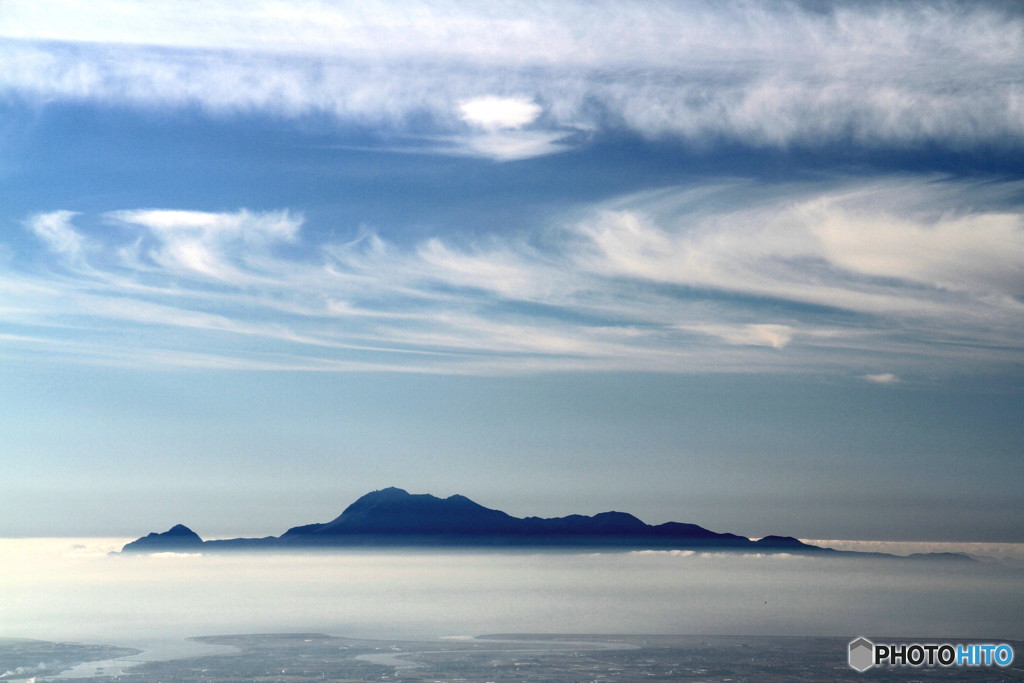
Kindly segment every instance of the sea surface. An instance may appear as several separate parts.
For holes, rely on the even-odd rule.
[[[1024,544],[885,546],[887,551],[967,550],[993,559],[987,562],[895,561],[779,555],[654,551],[610,553],[353,551],[300,554],[195,554],[109,555],[128,539],[0,539],[0,637],[115,644],[173,653],[185,638],[201,635],[306,632],[365,638],[428,639],[496,633],[606,633],[908,637],[936,639],[1024,640]]]

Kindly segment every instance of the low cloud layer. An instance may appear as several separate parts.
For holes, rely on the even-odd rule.
[[[182,210],[131,209],[92,216],[60,211],[30,216],[23,225],[35,237],[36,253],[9,260],[0,282],[19,302],[0,311],[9,328],[2,342],[7,354],[37,351],[100,362],[323,370],[386,370],[477,374],[580,369],[684,372],[792,370],[837,373],[885,386],[915,375],[1012,364],[1020,356],[1024,313],[1024,211],[1010,203],[1021,187],[917,177],[752,188],[741,182],[666,189],[628,196],[558,219],[530,234],[481,237],[472,242],[436,237],[405,245],[369,231],[347,241],[314,242],[304,232],[304,217],[291,211],[211,213]],[[992,207],[956,208],[957,195],[966,192]]]
[[[145,107],[197,107],[215,113],[261,113],[283,117],[326,114],[343,123],[386,125],[395,131],[428,119],[437,135],[460,136],[456,150],[506,161],[563,151],[553,142],[574,131],[624,130],[647,137],[671,137],[699,146],[726,140],[765,148],[850,143],[872,147],[934,145],[957,149],[1019,147],[1024,141],[1024,17],[1004,3],[845,2],[813,7],[797,3],[703,2],[506,3],[501,6],[426,2],[252,2],[243,8],[228,2],[148,2],[143,5],[116,0],[80,5],[33,0],[12,0],[0,18],[0,93],[34,102],[59,100]]]

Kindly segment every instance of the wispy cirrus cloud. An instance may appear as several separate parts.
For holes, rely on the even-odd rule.
[[[963,149],[980,145],[1019,146],[1024,140],[1024,17],[1004,3],[839,3],[813,7],[798,3],[702,2],[505,3],[501,7],[429,2],[256,2],[247,4],[154,2],[143,5],[116,0],[78,5],[9,1],[0,22],[0,91],[31,99],[58,99],[153,107],[199,107],[216,113],[257,112],[286,117],[326,113],[342,122],[382,124],[401,131],[412,121],[430,120],[435,134],[460,141],[449,150],[509,161],[563,151],[572,131],[626,130],[648,137],[673,137],[700,146],[723,140],[768,147],[849,143],[869,146],[934,144]]]
[[[985,195],[985,183],[895,178],[857,182],[829,190],[795,187],[771,198],[763,195],[763,188],[746,187],[761,199],[750,200],[743,197],[744,184],[653,192],[604,206],[595,219],[578,226],[585,242],[578,255],[580,267],[677,285],[716,288],[870,313],[898,312],[923,314],[961,299],[970,308],[984,301],[1014,311],[1023,284],[1020,265],[1024,260],[1024,223],[1018,210],[965,210],[948,194],[972,185]],[[1017,186],[1008,183],[1001,188],[1009,195]]]
[[[42,240],[55,252],[75,258],[79,255],[83,247],[83,237],[72,226],[72,220],[76,214],[71,211],[57,211],[34,216],[26,223],[27,227],[38,237]]]
[[[682,372],[726,371],[833,371],[885,385],[899,376],[1011,364],[1019,357],[1024,320],[1024,210],[1012,201],[1020,187],[931,178],[895,177],[884,180],[751,187],[741,182],[666,189],[619,198],[531,235],[493,236],[470,242],[432,238],[404,247],[368,231],[348,242],[310,242],[300,215],[286,211],[217,213],[174,210],[125,210],[94,216],[57,212],[30,217],[25,224],[51,256],[7,265],[0,284],[20,291],[20,305],[0,312],[18,336],[7,339],[8,352],[35,337],[79,357],[148,358],[155,363],[214,365],[325,370],[363,369],[475,374],[580,369]],[[977,202],[971,210],[956,207],[961,192],[970,192]]]
[[[254,214],[244,210],[233,213],[216,213],[176,210],[132,210],[108,213],[107,218],[139,231],[152,241],[148,246],[138,242],[121,250],[122,259],[132,254],[131,260],[137,267],[147,263],[155,267],[181,274],[202,275],[239,285],[247,277],[255,276],[254,256],[263,254],[272,244],[293,242],[303,219],[285,211]],[[247,255],[246,272],[231,263],[238,253]]]

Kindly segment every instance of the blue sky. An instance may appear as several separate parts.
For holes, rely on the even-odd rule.
[[[442,495],[459,493],[518,515],[629,510],[649,522],[688,521],[733,533],[914,540],[1024,540],[1024,382],[1024,73],[1024,17],[1004,3],[588,3],[280,2],[97,2],[86,5],[4,0],[0,14],[0,420],[0,472],[10,491],[0,503],[4,535],[140,534],[184,521],[205,536],[278,534],[290,525],[330,519],[358,494],[391,485]]]

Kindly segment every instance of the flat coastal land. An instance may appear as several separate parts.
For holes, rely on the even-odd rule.
[[[857,681],[883,676],[887,680],[1008,680],[1024,678],[1024,665],[1016,662],[1009,667],[949,668],[891,668],[859,674],[848,667],[846,660],[848,638],[824,637],[786,637],[558,634],[505,634],[422,641],[357,639],[319,634],[278,634],[205,636],[193,640],[210,645],[227,646],[221,654],[138,663],[134,651],[124,651],[127,667],[109,666],[119,648],[38,641],[0,640],[0,661],[8,666],[0,680],[52,680],[62,678],[56,668],[83,661],[108,660],[87,679],[104,683],[111,681],[180,683],[202,681],[212,683],[251,681],[297,682],[322,680],[339,681],[610,681],[663,680],[682,681],[731,680],[768,681],[820,680]],[[1024,643],[1013,642],[1015,652],[1024,652]],[[44,670],[29,670],[41,662],[49,662]]]

